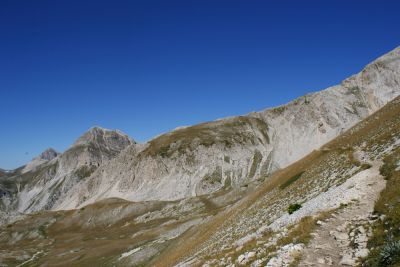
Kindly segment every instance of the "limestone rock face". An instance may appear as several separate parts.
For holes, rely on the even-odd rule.
[[[179,129],[160,136],[143,145],[132,145],[117,157],[101,166],[88,178],[71,190],[62,202],[57,203],[56,208],[65,209],[74,207],[100,199],[116,196],[131,200],[155,200],[176,199],[213,192],[227,186],[240,186],[259,177],[263,174],[267,174],[271,170],[268,129],[268,125],[260,119],[247,116],[236,117]]]
[[[61,154],[51,149],[46,150],[39,156],[23,167],[8,173],[0,179],[0,188],[3,192],[2,203],[5,211],[15,211],[23,213],[29,213],[35,211],[52,209],[55,202],[70,190],[73,186],[89,176],[104,162],[109,160],[119,154],[124,148],[135,143],[126,135],[118,131],[112,131],[96,127],[91,129],[76,141],[68,150]]]
[[[341,84],[316,93],[309,94],[282,106],[242,116],[229,118],[187,127],[183,127],[157,137],[145,144],[132,146],[112,160],[103,165],[89,177],[71,189],[63,200],[55,205],[56,209],[69,209],[92,203],[104,198],[117,197],[135,201],[150,200],[173,200],[213,192],[228,186],[244,186],[250,181],[262,179],[275,170],[285,167],[331,140],[361,120],[373,113],[400,94],[400,48],[397,48],[368,65],[359,73],[345,80]]]
[[[274,155],[274,163],[280,167],[284,167],[306,155],[313,150],[318,148],[358,122],[376,111],[400,94],[400,47],[399,47],[369,64],[359,73],[343,81],[340,85],[334,86],[319,92],[306,95],[291,102],[286,105],[256,113],[250,115],[260,117],[270,125]]]

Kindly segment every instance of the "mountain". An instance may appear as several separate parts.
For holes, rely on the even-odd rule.
[[[36,157],[30,162],[22,169],[22,173],[26,173],[27,172],[36,170],[37,167],[57,157],[59,154],[58,152],[51,148],[49,148],[44,151],[37,157]]]
[[[263,180],[275,171],[285,167],[323,145],[373,113],[400,94],[400,48],[396,48],[368,65],[359,73],[345,80],[341,84],[316,93],[309,94],[282,106],[241,116],[228,118],[188,127],[182,127],[157,137],[145,144],[131,146],[115,158],[101,166],[89,177],[79,182],[61,199],[54,205],[53,209],[71,209],[83,206],[106,198],[115,197],[133,201],[160,200],[173,200],[215,192],[224,188],[246,186],[249,182]]]
[[[400,182],[400,96],[383,108],[341,135],[288,167],[277,172],[238,202],[222,211],[208,221],[189,230],[153,260],[147,262],[147,266],[233,266],[304,266],[358,266],[361,261],[366,266],[398,266],[400,262],[400,215],[399,189]],[[140,257],[138,253],[130,259]],[[139,245],[135,249],[146,247]]]
[[[61,154],[49,149],[25,166],[3,175],[0,180],[0,189],[4,192],[1,201],[1,210],[6,212],[28,213],[41,210],[57,210],[78,208],[108,198],[120,198],[132,201],[167,200],[175,200],[208,194],[231,187],[236,188],[246,187],[251,182],[261,182],[277,171],[291,164],[337,136],[374,112],[400,94],[400,48],[396,48],[368,65],[359,73],[345,80],[340,84],[319,92],[308,94],[282,106],[248,114],[187,127],[182,127],[157,137],[144,144],[138,144],[121,132],[94,127],[80,137],[68,150]]]
[[[51,149],[46,150],[39,156],[25,166],[11,172],[4,177],[0,177],[0,189],[3,193],[2,202],[3,210],[11,212],[28,213],[41,210],[51,209],[56,201],[64,196],[66,192],[81,180],[89,176],[104,162],[110,160],[116,156],[124,149],[135,142],[126,135],[119,131],[115,131],[94,127],[81,136],[70,148],[63,153],[59,154]]]
[[[105,199],[75,210],[45,211],[27,215],[23,218],[0,229],[0,264],[7,266],[27,265],[32,266],[355,266],[358,260],[366,266],[395,266],[399,264],[400,220],[399,214],[400,206],[400,96],[382,108],[326,144],[292,164],[275,172],[263,181],[251,181],[244,187],[228,187],[213,193],[172,201],[154,201],[132,202],[115,198]],[[131,150],[137,145],[130,145],[117,158]],[[114,166],[116,157],[102,165]],[[146,148],[137,148],[141,152]]]
[[[1,173],[0,178],[0,227],[0,266],[214,266],[354,266],[359,262],[366,266],[388,266],[400,263],[400,219],[399,215],[400,159],[400,47],[370,63],[359,73],[328,89],[301,97],[285,105],[248,114],[176,129],[142,144],[137,143],[121,132],[94,127],[77,139],[69,149],[62,153],[49,150],[18,169]]]

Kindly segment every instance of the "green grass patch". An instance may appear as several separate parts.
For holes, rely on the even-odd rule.
[[[160,156],[165,158],[169,157],[176,152],[179,154],[184,154],[188,151],[195,151],[199,146],[210,147],[217,144],[221,144],[228,149],[238,145],[246,145],[254,143],[257,141],[257,136],[252,132],[250,132],[244,130],[250,128],[258,131],[264,138],[263,142],[269,143],[268,126],[265,122],[258,118],[244,116],[240,116],[234,118],[204,123],[175,130],[149,141],[148,146],[139,154],[143,157],[148,156]]]
[[[228,156],[224,156],[224,162],[229,163],[230,163],[230,157]]]
[[[281,189],[284,189],[299,179],[304,173],[304,171],[300,172],[290,178],[278,187]]]
[[[262,160],[262,155],[260,151],[256,150],[254,154],[252,164],[249,173],[249,177],[250,179],[253,178]]]
[[[75,171],[76,176],[80,179],[83,179],[89,177],[96,169],[96,167],[94,166],[90,166],[84,165]]]
[[[39,226],[38,230],[39,234],[45,238],[47,238],[46,224],[41,224],[43,225]]]
[[[206,175],[203,179],[203,181],[210,184],[221,183],[222,179],[222,169],[219,165],[210,175]]]

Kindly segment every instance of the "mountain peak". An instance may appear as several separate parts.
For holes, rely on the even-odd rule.
[[[105,146],[110,148],[114,150],[120,150],[129,145],[137,143],[127,135],[119,130],[112,130],[104,128],[98,126],[94,126],[87,131],[80,137],[76,141],[73,146],[82,145],[93,144]]]
[[[23,168],[22,173],[28,172],[34,170],[39,166],[47,162],[52,160],[58,156],[60,154],[52,148],[49,148],[44,151],[38,156],[34,158]]]
[[[52,148],[48,148],[39,155],[38,158],[49,161],[53,159],[59,155],[59,153],[55,150]]]

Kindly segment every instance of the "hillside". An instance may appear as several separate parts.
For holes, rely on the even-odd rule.
[[[175,246],[171,246],[164,254],[152,263],[158,266],[171,266],[179,262],[191,265],[225,266],[232,264],[251,266],[290,266],[295,263],[301,266],[326,266],[330,262],[335,266],[347,263],[353,266],[360,256],[365,256],[373,246],[374,250],[369,259],[365,260],[369,266],[378,266],[382,256],[380,252],[388,246],[388,241],[398,245],[399,232],[398,180],[400,155],[400,99],[398,98],[381,110],[331,142],[290,166],[276,173],[247,197],[200,227],[189,230]],[[323,250],[328,240],[318,240],[323,234],[330,240],[338,240],[343,242],[331,245],[337,250],[331,256],[332,249]],[[288,214],[288,207],[293,204],[300,204],[301,208],[292,214]],[[383,176],[390,177],[389,182],[392,186],[384,189],[386,181]],[[400,250],[392,249],[389,253],[393,259]],[[321,250],[319,255],[313,256],[310,251]],[[373,235],[372,241],[366,242]]]
[[[368,65],[359,73],[345,80],[341,84],[316,93],[309,94],[282,106],[248,114],[176,129],[155,138],[144,144],[138,144],[119,131],[111,131],[95,127],[83,135],[64,153],[59,154],[53,150],[49,150],[26,165],[8,173],[0,178],[0,187],[2,191],[0,211],[9,215],[0,217],[1,221],[11,220],[15,216],[42,210],[59,210],[79,208],[109,198],[119,198],[131,201],[173,201],[185,198],[209,194],[229,188],[239,188],[254,182],[261,182],[276,171],[285,167],[323,145],[371,114],[400,94],[400,48],[397,48]]]
[[[400,153],[400,97],[395,99],[383,108],[327,144],[291,165],[275,173],[263,182],[253,183],[237,189],[230,187],[217,193],[175,201],[130,202],[118,199],[104,200],[77,210],[65,211],[49,211],[32,214],[0,230],[0,257],[3,264],[15,265],[23,263],[32,266],[87,266],[91,265],[116,266],[189,266],[228,266],[232,264],[244,266],[284,266],[337,265],[341,262],[352,265],[371,250],[370,257],[363,259],[371,266],[384,260],[395,262],[398,249],[389,250],[389,259],[383,258],[389,245],[398,241],[399,220],[397,195]],[[287,212],[290,204],[298,204],[291,215]],[[325,250],[322,244],[332,246]],[[387,244],[389,235],[391,244]]]
[[[63,199],[55,204],[54,209],[74,209],[110,197],[117,197],[132,201],[161,200],[174,200],[212,193],[227,187],[239,187],[254,181],[260,181],[275,171],[285,167],[323,145],[371,114],[400,94],[400,48],[396,48],[365,67],[360,73],[345,80],[339,85],[297,99],[283,106],[249,114],[177,129],[157,137],[145,144],[131,147],[99,168],[89,177],[82,181],[69,191]]]
[[[8,172],[0,178],[0,192],[2,192],[0,205],[1,211],[8,213],[7,217],[11,217],[17,214],[52,209],[55,202],[65,194],[75,184],[87,177],[104,162],[114,157],[118,154],[125,148],[134,143],[130,138],[118,131],[112,131],[94,127],[77,140],[68,150],[60,154],[51,149],[45,151],[26,165],[15,170]],[[1,215],[0,222],[7,218]]]

